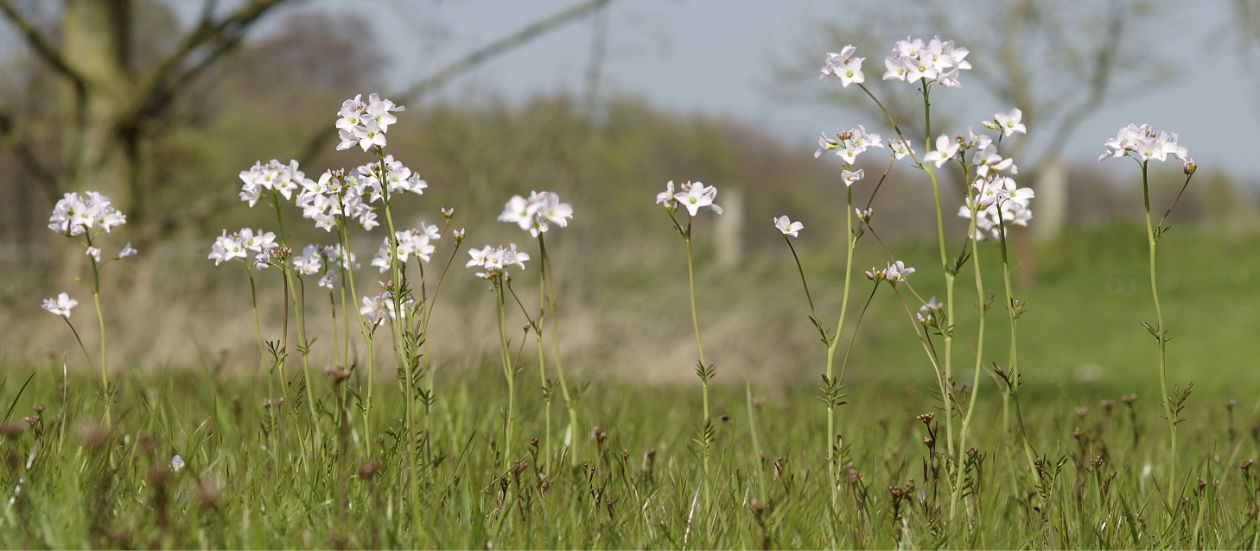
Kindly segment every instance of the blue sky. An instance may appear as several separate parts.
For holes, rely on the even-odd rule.
[[[815,21],[845,18],[852,3],[829,0],[770,2],[706,0],[615,0],[607,14],[607,47],[600,83],[600,93],[633,92],[662,107],[729,117],[766,130],[809,158],[820,132],[878,121],[877,113],[841,112],[816,103],[779,97],[772,88],[773,66],[800,52],[801,40],[815,34]],[[1151,31],[1136,38],[1150,41],[1149,49],[1175,60],[1174,77],[1151,92],[1106,105],[1081,126],[1065,150],[1069,162],[1095,162],[1103,141],[1128,122],[1146,123],[1176,132],[1203,168],[1226,170],[1248,186],[1260,187],[1260,181],[1249,165],[1250,129],[1260,124],[1260,103],[1253,99],[1260,83],[1235,56],[1228,55],[1234,44],[1220,30],[1228,19],[1225,0],[1207,0],[1161,12],[1151,23]],[[381,13],[394,13],[398,16],[374,19],[392,61],[387,87],[400,88],[431,73],[461,54],[580,0],[491,1],[487,0],[387,0],[375,4]],[[496,95],[512,99],[555,90],[581,91],[590,57],[593,22],[588,18],[568,25],[488,63],[450,83],[435,96],[447,100]],[[962,120],[979,120],[1010,107],[962,92],[941,101],[966,113]],[[868,56],[868,77],[877,80],[888,44],[859,54]],[[326,0],[311,5],[309,9],[344,9],[345,3]],[[806,80],[801,87],[838,86],[838,82]],[[805,64],[822,65],[823,50]],[[961,46],[967,45],[966,37],[951,37]]]

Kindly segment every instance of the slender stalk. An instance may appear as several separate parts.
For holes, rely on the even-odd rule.
[[[100,297],[101,293],[100,288],[99,265],[93,257],[91,261],[93,276],[93,282],[92,293],[100,336],[100,362],[102,390],[105,403],[105,424],[109,425],[111,421],[111,399],[107,372],[106,341],[106,334]],[[91,240],[89,236],[88,242],[91,247]]]
[[[853,231],[853,213],[852,190],[851,186],[846,186],[846,205],[845,209],[847,237],[846,242],[846,256],[841,308],[835,333],[828,338],[827,355],[825,373],[829,386],[839,383],[833,379],[834,360],[847,315],[847,309],[850,293],[853,255],[856,244],[856,236]],[[835,406],[829,396],[827,402],[827,424],[826,445],[828,465],[834,480],[836,467],[834,463],[835,433]]]
[[[361,333],[365,341],[368,358],[368,367],[369,379],[367,392],[369,397],[373,386],[372,374],[374,370],[375,349],[374,344],[374,327],[370,331],[358,305],[360,304],[355,282],[353,268],[349,260],[349,244],[348,229],[344,219],[339,218],[338,222],[339,230],[339,238],[342,247],[343,265],[342,269],[351,291],[351,299],[357,318]],[[363,423],[365,436],[364,440],[367,454],[371,455],[372,439],[368,436],[370,432],[370,406],[364,408]],[[370,396],[367,401],[370,405]]]
[[[1016,401],[1018,429],[1030,471],[1035,475],[1036,471],[1033,461],[1035,456],[1031,448],[1022,420],[1022,416],[1018,416],[1018,393],[1020,384],[1017,349],[1017,325],[1018,313],[1016,309],[1016,300],[1012,294],[1011,269],[1009,265],[1007,232],[1004,220],[1000,216],[998,225],[999,231],[1003,278],[1009,325],[1009,350],[1008,369],[1010,373],[1009,392],[1003,392],[1003,432],[1006,432],[1008,426],[1008,404],[1012,398]]]
[[[962,467],[970,425],[978,394],[979,379],[983,364],[984,339],[985,335],[985,320],[988,308],[980,262],[978,242],[975,236],[979,209],[972,207],[967,240],[970,242],[978,305],[980,312],[978,324],[974,374],[967,411],[963,417],[959,433],[959,443],[957,453],[957,469],[956,480],[951,493],[950,514],[953,518],[956,505],[963,482],[964,469]],[[972,188],[968,186],[968,200],[974,200]],[[968,172],[964,163],[964,175]]]
[[[498,325],[500,336],[500,353],[508,390],[508,406],[505,414],[504,433],[504,449],[503,454],[505,471],[512,467],[512,444],[515,402],[514,379],[514,370],[511,362],[506,323],[506,298],[504,288],[503,275],[497,275],[493,281],[498,317]]]
[[[251,290],[251,303],[255,328],[256,339],[260,356],[260,368],[266,373],[267,379],[267,399],[271,401],[274,391],[274,387],[275,369],[267,367],[266,356],[261,335],[259,313],[257,302],[256,284],[253,274],[253,266],[247,261],[244,262],[246,268]],[[273,431],[276,426],[274,407],[267,407],[268,415]]]
[[[541,388],[544,400],[544,415],[545,419],[544,438],[544,443],[541,466],[544,471],[548,468],[551,456],[551,392],[546,374],[546,367],[544,353],[544,338],[542,332],[542,327],[547,314],[546,261],[546,250],[543,244],[543,235],[540,231],[538,237],[540,248],[539,301],[539,316],[534,326],[536,337],[539,371]]]
[[[1159,372],[1163,406],[1170,433],[1169,454],[1171,464],[1169,472],[1169,481],[1167,490],[1169,503],[1174,499],[1177,474],[1176,422],[1170,401],[1171,397],[1168,390],[1166,371],[1166,357],[1167,331],[1164,324],[1156,279],[1156,244],[1157,236],[1152,225],[1148,176],[1148,162],[1141,162],[1146,231],[1149,255],[1149,276],[1152,295],[1156,316],[1156,324],[1154,330],[1158,345],[1159,359]]]
[[[313,380],[310,374],[309,363],[309,342],[306,337],[303,306],[304,298],[300,292],[293,292],[293,299],[295,310],[295,317],[302,363],[303,374],[305,381],[308,407],[315,436],[315,442],[312,447],[315,448],[316,443],[322,443],[322,432],[314,404],[313,391]],[[288,286],[291,290],[295,288],[293,284],[292,271],[288,266],[287,259],[283,270]]]
[[[547,299],[548,320],[550,324],[550,330],[552,349],[553,361],[569,418],[568,434],[567,439],[571,446],[576,443],[578,427],[577,420],[577,405],[569,390],[566,380],[558,342],[556,298],[552,284],[552,272],[548,255],[545,250],[545,245],[540,233],[539,238],[541,253],[541,261]],[[571,451],[577,448],[571,448],[570,459],[571,466],[576,467],[578,463],[578,453]]]
[[[695,296],[695,283],[691,235],[692,221],[689,217],[687,228],[683,235],[686,247],[691,314],[698,352],[700,365],[698,371],[702,384],[703,415],[702,443],[702,464],[704,480],[704,502],[706,507],[711,503],[710,452],[709,431],[711,427],[711,422],[709,402],[709,367],[705,360],[701,340]]]
[[[951,456],[954,451],[952,416],[952,363],[953,331],[955,318],[954,297],[954,284],[956,276],[949,265],[949,260],[946,247],[939,187],[935,171],[931,164],[920,163],[928,175],[932,188],[938,233],[938,244],[946,288],[946,301],[945,305],[947,321],[946,330],[941,332],[944,343],[944,379],[942,383],[946,431],[947,451]],[[925,143],[931,144],[931,129],[929,91],[929,84],[925,80],[921,83],[925,116],[926,139]]]

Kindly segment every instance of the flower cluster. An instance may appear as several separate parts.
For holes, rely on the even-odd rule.
[[[896,137],[887,139],[887,144],[890,149],[895,160],[899,160],[908,155],[914,156],[915,152],[911,144]]]
[[[944,309],[943,305],[937,302],[934,296],[928,302],[920,306],[919,310],[915,315],[916,319],[920,324],[925,326],[929,325],[943,313]]]
[[[782,234],[786,236],[799,237],[799,233],[804,227],[802,222],[798,221],[790,221],[787,215],[783,215],[773,219],[774,225]]]
[[[87,234],[93,228],[99,228],[109,232],[112,228],[126,223],[125,216],[113,207],[109,198],[95,191],[86,191],[83,196],[76,192],[67,193],[57,202],[49,219],[48,227],[53,231],[63,235],[76,236]]]
[[[534,238],[549,229],[549,223],[564,228],[573,215],[573,210],[571,205],[567,203],[561,203],[557,194],[549,191],[539,192],[531,191],[528,199],[518,195],[512,197],[505,206],[503,211],[497,219],[502,222],[516,223],[523,230],[528,230]]]
[[[392,101],[380,98],[377,93],[371,93],[366,103],[362,99],[362,95],[358,94],[353,98],[344,101],[338,113],[338,119],[336,123],[340,140],[336,150],[349,149],[357,144],[364,152],[374,147],[385,147],[387,143],[385,136],[388,126],[398,121],[392,113],[403,111],[404,107],[395,105]]]
[[[260,197],[262,190],[272,190],[279,193],[287,200],[291,199],[293,193],[306,179],[296,160],[292,160],[286,165],[274,159],[264,164],[258,161],[248,170],[239,172],[239,177],[243,183],[239,196],[242,201],[248,202],[251,207],[255,206]]]
[[[899,259],[894,262],[889,264],[883,269],[873,267],[865,272],[865,276],[869,279],[876,281],[886,281],[894,285],[899,282],[906,280],[908,276],[916,272],[915,268],[905,266],[904,262]]]
[[[270,264],[272,253],[278,246],[275,234],[261,230],[252,230],[248,228],[244,228],[232,234],[227,234],[225,229],[213,244],[208,259],[214,260],[216,265],[235,259],[240,259],[244,262],[249,253],[254,253],[252,266],[257,269],[266,269]]]
[[[507,267],[514,265],[523,270],[525,261],[529,261],[530,257],[526,252],[518,251],[515,243],[510,243],[508,247],[500,246],[496,247],[486,246],[481,249],[473,249],[468,252],[471,258],[466,264],[468,268],[479,268],[483,271],[475,272],[476,276],[483,279],[492,279],[498,276],[508,276]]]
[[[680,204],[687,210],[690,216],[694,217],[701,208],[708,208],[720,215],[723,211],[721,207],[714,203],[717,192],[715,186],[707,186],[700,182],[687,181],[680,185],[680,191],[675,194],[673,181],[668,181],[666,191],[657,194],[656,203],[661,205],[671,212],[677,209]]]
[[[854,164],[858,155],[873,147],[880,148],[884,147],[878,134],[868,133],[861,125],[857,128],[836,132],[834,139],[828,137],[824,134],[819,136],[819,148],[814,155],[816,159],[826,152],[833,151],[849,165]]]
[[[69,320],[71,311],[78,303],[78,301],[69,297],[67,293],[61,292],[55,299],[51,298],[44,298],[42,304],[42,308],[51,313],[62,316]]]
[[[418,173],[403,165],[400,161],[396,161],[392,155],[385,155],[384,160],[384,171],[380,162],[374,162],[363,165],[356,169],[358,184],[370,192],[369,197],[369,202],[375,202],[381,199],[382,195],[381,180],[386,183],[385,192],[392,197],[393,192],[406,191],[421,195],[428,186],[427,182],[421,179]]]
[[[1013,108],[1010,112],[1005,114],[999,113],[995,114],[992,120],[982,121],[982,125],[991,130],[1000,130],[1004,136],[1009,136],[1015,133],[1027,134],[1026,126],[1021,122],[1022,118],[1022,111],[1018,108]]]
[[[382,291],[377,296],[365,296],[361,298],[360,313],[369,326],[375,327],[387,320],[397,320],[398,316],[395,310],[395,302],[393,296],[386,283],[381,282]],[[414,305],[414,299],[408,298],[403,302],[402,314],[405,322]]]
[[[303,209],[303,217],[314,221],[315,226],[330,232],[335,228],[339,220],[356,219],[363,229],[370,230],[379,225],[375,211],[364,198],[364,192],[368,191],[362,179],[347,175],[343,169],[334,169],[325,172],[318,181],[305,180],[295,202],[297,206]]]
[[[827,53],[825,63],[821,70],[820,79],[829,76],[834,76],[841,79],[843,88],[852,83],[864,83],[864,75],[860,67],[865,59],[852,56],[857,49],[852,45],[847,45],[838,53],[831,52]]]
[[[1182,161],[1187,170],[1194,164],[1186,148],[1178,144],[1178,134],[1171,132],[1158,131],[1146,124],[1139,126],[1131,123],[1119,130],[1115,138],[1104,142],[1106,152],[1099,156],[1100,160],[1130,156],[1142,162],[1153,160],[1164,162],[1170,154]]]
[[[974,211],[976,227],[975,239],[984,239],[986,234],[994,239],[1001,239],[1002,225],[1013,224],[1023,226],[1033,217],[1028,203],[1035,195],[1031,188],[1018,188],[1012,178],[994,173],[990,173],[990,177],[978,178],[973,185],[977,192],[976,196],[960,207],[958,216],[970,219]]]
[[[943,41],[938,37],[934,37],[925,44],[922,39],[907,37],[907,40],[898,41],[893,48],[891,56],[885,59],[886,71],[883,76],[883,80],[902,80],[912,83],[922,80],[927,81],[935,81],[947,87],[960,87],[958,79],[960,71],[971,69],[971,65],[965,59],[969,52],[968,48],[954,46],[953,41]]]
[[[432,243],[440,239],[440,231],[438,227],[420,222],[420,229],[409,229],[396,232],[395,237],[397,241],[396,249],[398,262],[405,263],[414,255],[424,263],[428,263],[437,247]],[[371,265],[379,268],[379,272],[383,273],[389,270],[393,259],[393,251],[396,247],[391,247],[390,239],[386,237],[372,260]]]

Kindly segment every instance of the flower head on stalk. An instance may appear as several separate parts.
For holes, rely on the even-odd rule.
[[[391,155],[385,155],[384,160],[384,179],[387,184],[386,189],[391,196],[396,192],[409,192],[421,195],[428,186],[427,182],[421,179],[420,175],[398,161]],[[380,201],[382,197],[381,178],[381,163],[377,161],[357,167],[355,171],[355,180],[361,192],[366,191],[370,202]]]
[[[799,233],[804,227],[802,222],[799,221],[791,222],[787,215],[783,215],[773,219],[774,225],[784,236],[799,237]]]
[[[887,139],[887,144],[890,149],[895,160],[899,160],[908,155],[914,154],[914,149],[908,142],[904,141],[897,137]]]
[[[67,293],[61,291],[56,298],[45,298],[42,302],[42,308],[51,313],[57,315],[62,316],[68,320],[72,309],[77,306],[78,301],[69,297]]]
[[[1035,195],[1031,188],[1018,188],[1011,178],[990,173],[990,177],[978,179],[972,186],[978,191],[973,199],[965,200],[958,213],[960,217],[970,219],[974,213],[976,220],[976,231],[974,237],[978,239],[984,239],[988,236],[995,240],[1001,238],[1001,225],[1015,225],[1026,226],[1033,216],[1028,203]]]
[[[288,164],[284,164],[274,159],[264,164],[258,161],[248,170],[240,171],[239,176],[243,183],[239,195],[241,200],[247,202],[251,207],[255,206],[260,197],[263,190],[273,190],[279,193],[286,200],[290,200],[294,191],[298,189],[306,179],[296,160],[291,160]]]
[[[1178,134],[1171,132],[1158,131],[1146,124],[1139,126],[1131,123],[1118,131],[1116,137],[1103,143],[1106,151],[1098,158],[1103,160],[1128,156],[1142,162],[1153,160],[1164,162],[1170,154],[1183,161],[1183,167],[1188,169],[1190,159],[1186,148],[1178,144]]]
[[[820,79],[832,76],[840,78],[844,88],[853,83],[864,83],[864,75],[860,67],[866,58],[853,57],[856,49],[853,45],[847,45],[838,53],[830,52],[826,54],[825,63],[821,70]]]
[[[390,100],[380,98],[377,93],[371,93],[365,103],[362,98],[362,94],[358,94],[353,98],[345,100],[337,114],[338,118],[336,126],[340,140],[336,150],[343,150],[358,145],[364,152],[374,147],[384,147],[388,144],[385,135],[389,126],[398,120],[392,113],[404,111],[404,107],[396,105]]]
[[[342,255],[342,248],[340,244],[318,246],[317,251],[322,259],[326,271],[318,282],[318,286],[333,290],[338,282],[343,269],[348,271],[358,267],[354,254],[350,253],[348,258]]]
[[[933,163],[939,168],[958,154],[961,147],[959,140],[943,134],[936,139],[936,148],[925,155],[923,159],[924,163]]]
[[[413,256],[427,264],[437,247],[432,242],[438,239],[438,229],[434,226],[429,226],[421,222],[421,230],[411,229],[398,231],[395,235],[396,241],[397,261],[405,263]],[[391,247],[390,239],[386,236],[370,264],[378,268],[381,273],[388,271],[391,265],[394,247]]]
[[[885,269],[873,267],[865,272],[865,276],[869,279],[876,281],[886,281],[894,285],[899,282],[905,281],[908,276],[916,272],[915,268],[905,266],[904,262],[900,260],[896,260],[895,262],[887,264]]]
[[[395,309],[395,302],[388,283],[380,281],[381,291],[375,296],[365,296],[361,298],[360,312],[369,326],[375,327],[386,321],[396,321],[399,317]],[[402,303],[402,319],[406,322],[414,304],[414,299],[408,298]]]
[[[958,72],[971,69],[971,65],[965,59],[969,53],[968,48],[956,47],[952,41],[943,41],[938,37],[934,37],[926,43],[921,39],[908,37],[906,40],[898,41],[893,47],[891,56],[885,59],[886,72],[882,75],[884,80],[901,80],[914,83],[920,80],[935,81],[947,87],[959,87]]]
[[[228,234],[224,229],[219,237],[215,239],[208,259],[214,260],[216,265],[235,259],[240,259],[244,262],[250,253],[254,253],[252,265],[255,269],[266,269],[270,264],[271,252],[278,247],[274,233],[261,230],[252,230],[248,228],[243,228],[232,234]]]
[[[677,210],[680,205],[688,211],[689,216],[694,217],[701,208],[707,208],[720,215],[723,211],[721,207],[714,202],[717,194],[717,189],[713,186],[707,186],[700,182],[687,181],[680,185],[678,193],[674,193],[674,186],[673,181],[669,181],[665,192],[658,193],[656,203],[663,206],[672,213]]]
[[[573,210],[571,205],[567,203],[561,203],[557,193],[547,191],[541,192],[531,191],[528,199],[518,195],[511,197],[497,220],[504,222],[515,223],[523,230],[528,230],[534,238],[549,230],[549,224],[554,224],[560,227],[566,227],[569,219],[573,217]]]
[[[326,171],[318,181],[305,180],[296,199],[297,206],[303,209],[303,217],[314,221],[315,226],[331,233],[339,221],[356,220],[363,229],[368,230],[379,226],[378,217],[371,205],[370,195],[375,192],[379,198],[380,184],[374,179],[360,178],[343,170],[338,169]]]
[[[1022,118],[1022,111],[1018,108],[1014,108],[1006,114],[1000,113],[995,114],[993,119],[981,122],[983,125],[991,130],[1000,130],[1003,136],[1007,137],[1015,133],[1027,134],[1026,126],[1021,122]]]
[[[55,205],[48,224],[49,229],[60,234],[69,236],[92,235],[94,227],[108,232],[115,227],[126,223],[125,216],[113,207],[109,198],[95,191],[87,191],[82,195],[76,192],[66,193]]]
[[[522,251],[518,251],[515,243],[510,243],[508,247],[501,246],[493,247],[488,245],[480,249],[469,250],[470,259],[465,266],[469,268],[478,268],[482,270],[475,273],[476,277],[484,279],[492,279],[498,276],[510,277],[506,269],[514,265],[523,270],[525,261],[530,260],[530,255]]]
[[[815,159],[828,151],[833,151],[848,164],[854,164],[858,155],[873,147],[878,148],[884,147],[878,134],[868,133],[860,124],[858,128],[835,132],[836,139],[832,139],[821,134],[819,141],[820,147],[815,153]]]

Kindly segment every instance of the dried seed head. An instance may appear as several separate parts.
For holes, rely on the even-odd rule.
[[[1108,413],[1115,405],[1115,401],[1110,399],[1105,399],[1100,402],[1101,407]]]
[[[934,417],[934,413],[929,412],[920,415],[916,418],[920,421],[927,423],[931,421]]]
[[[1230,399],[1224,403],[1224,407],[1228,410],[1232,410],[1235,405],[1236,405],[1236,399]]]
[[[978,452],[978,450],[974,447],[970,447],[965,452],[967,456],[974,457]]]
[[[1253,464],[1253,459],[1244,460],[1240,463],[1240,467],[1245,473],[1249,471],[1249,467]]]
[[[1123,396],[1121,399],[1124,403],[1130,406],[1134,403],[1137,398],[1136,393],[1130,393],[1130,394]]]
[[[111,432],[107,427],[100,425],[89,424],[80,426],[77,432],[84,445],[91,448],[98,447],[108,442],[112,436]]]
[[[37,414],[41,413],[45,409],[45,405],[41,402],[42,403],[38,403],[33,406],[33,411]]]
[[[1078,417],[1084,417],[1088,413],[1088,409],[1083,406],[1077,406],[1074,410]]]
[[[4,423],[0,423],[0,435],[8,439],[14,439],[21,435],[24,430],[24,428],[17,424]]]
[[[359,477],[365,479],[369,479],[369,480],[385,468],[385,463],[378,461],[372,461],[364,464],[359,469]]]

